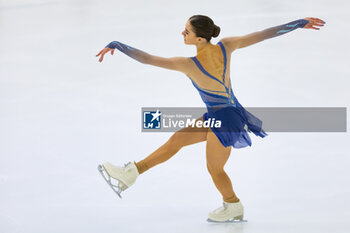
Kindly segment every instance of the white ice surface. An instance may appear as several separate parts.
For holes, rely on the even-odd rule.
[[[193,1],[49,0],[1,0],[0,5],[0,233],[141,232],[217,232],[272,233],[276,232],[341,233],[350,231],[350,210],[349,133],[272,133],[264,139],[252,135],[253,147],[233,151],[225,169],[231,178],[235,190],[245,207],[245,217],[249,222],[241,224],[210,224],[206,222],[208,212],[221,205],[221,198],[206,169],[205,154],[205,142],[183,148],[173,158],[141,175],[134,186],[123,193],[123,199],[119,199],[105,183],[97,170],[97,165],[104,161],[120,164],[143,159],[166,141],[172,133],[141,133],[141,107],[160,106],[173,106],[204,107],[199,95],[186,76],[177,72],[141,64],[123,54],[107,55],[102,63],[97,62],[96,54],[110,41],[117,40],[159,56],[195,56],[195,46],[184,45],[181,33],[188,18],[195,14],[208,14],[222,30],[220,36],[212,40],[215,44],[221,37],[245,34],[306,17],[319,17],[327,22],[321,31],[300,29],[235,52],[231,62],[231,75],[234,93],[245,107],[350,107],[349,2],[344,0],[266,1]]]

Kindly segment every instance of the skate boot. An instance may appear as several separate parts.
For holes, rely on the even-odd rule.
[[[139,173],[136,166],[134,162],[130,162],[126,164],[124,164],[124,167],[111,165],[113,164],[106,162],[102,164],[104,165],[99,165],[98,168],[99,171],[103,177],[110,186],[117,194],[121,199],[121,192],[125,190],[129,187],[134,184],[139,174]],[[114,180],[114,179],[118,181],[118,185],[113,184]]]
[[[222,207],[220,207],[209,213],[207,221],[210,222],[246,222],[246,220],[243,220],[244,209],[243,206],[240,201],[235,203],[228,203],[224,201]]]

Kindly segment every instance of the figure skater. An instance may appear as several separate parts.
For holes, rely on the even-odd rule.
[[[115,40],[110,43],[95,56],[100,56],[99,62],[103,61],[105,53],[110,52],[113,56],[115,48],[143,64],[152,65],[181,72],[188,76],[199,93],[208,111],[195,121],[205,121],[212,117],[221,121],[221,127],[202,129],[195,126],[184,128],[176,132],[161,146],[147,157],[138,162],[129,162],[123,166],[116,166],[106,162],[97,167],[112,189],[121,197],[120,193],[135,183],[138,176],[153,167],[168,160],[183,147],[201,142],[206,141],[206,152],[207,168],[215,185],[223,197],[223,205],[208,214],[208,221],[222,222],[233,221],[242,221],[244,213],[243,205],[235,193],[230,179],[224,170],[224,166],[230,155],[231,147],[240,148],[251,146],[251,140],[247,132],[252,132],[256,135],[263,138],[267,135],[262,128],[262,121],[244,109],[235,96],[232,90],[230,75],[230,65],[231,55],[234,50],[243,48],[273,37],[279,36],[299,28],[313,29],[317,30],[326,23],[318,18],[310,17],[293,21],[288,23],[245,35],[222,38],[217,44],[210,43],[211,37],[217,37],[220,32],[220,27],[214,24],[212,19],[203,15],[194,15],[188,19],[183,32],[184,43],[188,45],[196,45],[197,55],[193,57],[176,57],[166,58],[152,55]],[[118,185],[113,184],[112,181],[118,181]]]

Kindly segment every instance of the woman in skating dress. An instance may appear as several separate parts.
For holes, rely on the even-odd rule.
[[[99,61],[102,62],[105,54],[110,52],[113,56],[115,48],[143,64],[152,65],[181,72],[188,76],[199,93],[208,111],[195,121],[205,121],[211,118],[222,121],[220,127],[211,127],[204,129],[196,126],[184,128],[176,132],[161,146],[147,157],[138,162],[129,162],[122,167],[106,162],[99,166],[99,170],[109,184],[118,195],[133,184],[139,175],[158,164],[165,162],[178,152],[182,147],[206,141],[206,153],[207,167],[214,183],[223,198],[223,206],[209,213],[208,221],[222,222],[231,221],[239,221],[243,219],[244,209],[242,203],[235,193],[230,179],[224,170],[224,166],[230,155],[231,147],[240,148],[251,146],[252,143],[248,131],[262,138],[267,135],[262,128],[262,122],[256,117],[245,109],[238,101],[232,89],[230,74],[230,62],[232,52],[270,38],[282,35],[298,28],[318,29],[326,23],[318,18],[308,18],[300,19],[284,24],[242,36],[224,37],[215,44],[211,44],[211,38],[219,35],[220,27],[214,24],[213,20],[203,15],[194,15],[188,19],[183,32],[184,43],[188,45],[195,45],[197,49],[197,55],[193,57],[178,57],[166,58],[152,55],[117,41],[111,42],[95,56],[100,56]],[[118,180],[118,185],[111,184],[113,179]]]

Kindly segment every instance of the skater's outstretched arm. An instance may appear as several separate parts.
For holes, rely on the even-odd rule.
[[[232,52],[236,49],[243,48],[262,41],[271,38],[285,34],[298,28],[306,28],[318,30],[320,29],[316,27],[322,27],[326,23],[322,20],[317,18],[313,18],[309,17],[310,18],[306,18],[293,21],[286,24],[281,25],[273,27],[260,31],[252,33],[243,36],[227,37],[220,40],[225,46],[228,52]]]
[[[168,69],[170,69],[182,72],[187,73],[189,66],[189,59],[185,57],[178,57],[166,58],[152,55],[147,53],[143,51],[122,43],[118,41],[114,41],[110,43],[95,56],[100,56],[99,62],[102,62],[105,54],[109,52],[113,55],[116,48],[117,49],[132,58],[142,63],[156,66]]]

